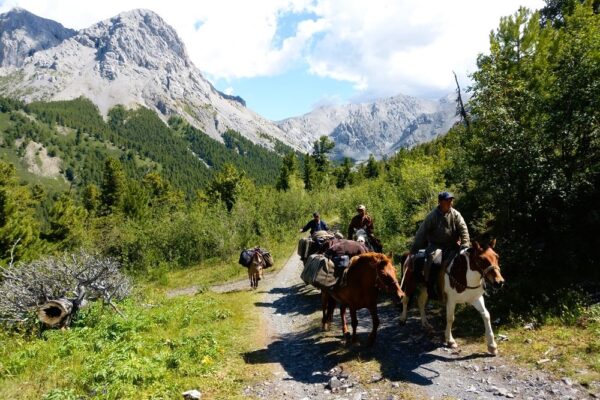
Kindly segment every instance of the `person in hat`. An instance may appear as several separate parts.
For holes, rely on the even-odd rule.
[[[380,252],[382,251],[382,246],[380,241],[373,235],[374,227],[373,220],[371,216],[367,213],[365,205],[361,204],[356,207],[357,214],[352,218],[348,228],[348,233],[347,238],[352,241],[355,230],[364,229],[366,232],[372,247],[375,251]]]
[[[423,274],[425,281],[429,283],[429,278],[432,262],[435,260],[442,265],[446,262],[454,257],[459,249],[470,247],[470,239],[467,226],[462,216],[453,206],[454,195],[446,191],[438,193],[438,206],[429,213],[419,227],[410,251],[411,255],[416,253],[421,249],[426,249],[426,259]]]
[[[301,233],[305,232],[310,229],[310,232],[311,236],[317,231],[325,231],[329,230],[328,226],[327,225],[324,221],[320,219],[320,215],[318,212],[314,212],[313,215],[313,219],[308,222],[300,231]]]

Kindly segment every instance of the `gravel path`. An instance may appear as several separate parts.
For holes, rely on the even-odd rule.
[[[471,347],[483,352],[486,347],[482,336],[480,345],[469,346],[461,351],[452,351],[442,346],[444,321],[438,315],[429,319],[438,330],[432,334],[424,334],[414,308],[405,327],[398,324],[399,310],[382,294],[379,309],[381,321],[376,345],[371,348],[363,346],[346,347],[342,340],[338,310],[335,314],[331,332],[320,332],[320,293],[305,284],[299,278],[303,265],[295,253],[277,274],[266,275],[259,285],[256,307],[262,310],[266,347],[244,354],[245,359],[248,364],[269,364],[272,368],[272,378],[244,389],[244,394],[250,398],[273,399],[385,399],[420,398],[493,399],[506,398],[529,399],[579,399],[595,397],[589,390],[599,393],[596,398],[600,398],[600,388],[596,385],[588,389],[572,383],[570,379],[554,380],[542,373],[514,366],[502,351],[502,342],[499,341],[500,356],[490,357],[483,353],[471,353]],[[365,344],[371,323],[368,312],[362,309],[359,313],[358,339]],[[216,291],[245,290],[249,283],[242,281],[211,288]]]

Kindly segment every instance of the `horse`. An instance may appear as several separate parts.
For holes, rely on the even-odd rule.
[[[368,234],[367,233],[365,229],[361,228],[359,229],[355,229],[354,235],[353,236],[354,240],[365,245],[368,249],[372,251],[374,250],[369,240]]]
[[[485,306],[483,295],[485,282],[489,281],[496,289],[502,287],[504,282],[499,265],[499,255],[493,250],[497,240],[493,239],[485,249],[477,241],[473,242],[473,247],[462,252],[455,257],[440,274],[438,281],[441,285],[440,290],[446,300],[446,315],[445,344],[451,348],[458,348],[451,331],[454,320],[455,304],[469,303],[480,312],[484,325],[488,352],[492,355],[497,355],[497,347],[491,325],[490,315]],[[413,262],[414,257],[408,257],[404,263],[403,274],[403,280],[415,288],[419,286],[418,304],[423,328],[430,331],[433,329],[427,320],[424,309],[428,299],[428,294],[426,289],[414,273]],[[407,319],[409,296],[405,296],[402,301],[402,311],[400,322],[405,323]],[[407,289],[407,294],[411,294],[412,289]]]
[[[376,334],[380,322],[377,312],[377,299],[379,290],[385,290],[392,293],[396,301],[400,301],[404,295],[396,277],[396,272],[390,257],[380,253],[368,252],[352,258],[348,267],[346,278],[346,285],[342,287],[336,285],[332,288],[322,290],[323,319],[322,324],[323,330],[329,330],[336,302],[340,303],[340,308],[343,334],[348,344],[357,342],[356,330],[358,325],[357,310],[364,308],[368,309],[372,318],[372,330],[368,338],[368,345],[374,345]],[[351,338],[348,330],[345,315],[346,308],[350,309],[352,332]]]
[[[258,281],[263,278],[263,269],[266,265],[264,258],[260,251],[254,251],[251,261],[250,265],[248,267],[248,275],[250,283],[251,289],[255,290],[258,285]]]

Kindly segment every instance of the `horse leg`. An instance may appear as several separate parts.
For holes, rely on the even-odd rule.
[[[453,349],[458,347],[452,335],[452,326],[454,321],[455,315],[455,310],[456,302],[448,300],[446,304],[446,320],[445,339],[446,345]]]
[[[487,343],[488,354],[497,355],[497,345],[495,341],[493,331],[492,331],[490,315],[487,309],[486,309],[483,296],[481,296],[476,300],[472,304],[479,312],[482,317],[484,324]]]
[[[335,307],[335,300],[326,292],[323,289],[321,292],[322,314],[323,312],[322,323],[322,331],[329,331],[331,324]]]
[[[407,319],[408,306],[409,302],[409,298],[408,296],[404,296],[402,299],[402,312],[400,318],[400,324],[403,325],[406,323]]]
[[[251,269],[250,268],[252,267],[249,267],[248,270],[248,277],[251,288],[252,289],[254,285],[253,284],[253,277]]]
[[[376,305],[368,308],[372,318],[372,330],[368,338],[367,346],[372,346],[375,342],[378,327],[380,323],[379,317],[378,316],[377,309]]]
[[[357,335],[356,333],[358,324],[357,313],[357,309],[353,307],[350,307],[351,322],[352,330],[352,344],[356,344],[358,341]]]
[[[345,338],[347,346],[351,344],[351,337],[348,330],[346,315],[346,310],[347,306],[342,304],[340,304],[340,314],[342,326],[343,335]]]
[[[419,292],[418,299],[418,305],[420,313],[422,326],[426,331],[432,331],[433,327],[429,323],[426,316],[425,311],[425,307],[427,303],[428,299],[427,287],[422,287]]]

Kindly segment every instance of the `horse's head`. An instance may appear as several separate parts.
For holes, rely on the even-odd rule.
[[[492,284],[494,288],[501,288],[504,284],[504,278],[502,277],[499,265],[499,255],[494,250],[496,241],[494,238],[485,249],[476,241],[473,242],[473,246],[471,254],[471,262],[475,269],[479,271],[485,279],[487,279]]]
[[[392,258],[393,257],[378,253],[366,253],[369,254],[375,255],[375,265],[377,273],[377,287],[391,293],[395,301],[400,301],[405,295],[401,288],[396,276],[396,270],[392,262]]]
[[[360,228],[361,229],[355,229],[354,236],[354,240],[358,242],[366,245],[368,240],[367,233],[364,229]]]

